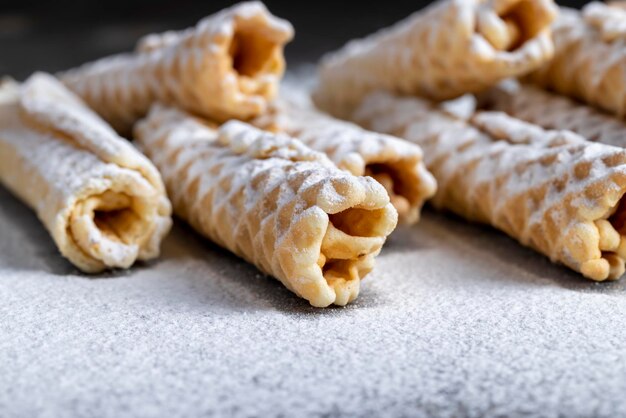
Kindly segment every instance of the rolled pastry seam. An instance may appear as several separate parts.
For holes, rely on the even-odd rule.
[[[338,51],[324,57],[320,66],[318,87],[314,93],[315,104],[336,116],[346,117],[367,93],[380,89],[421,96],[437,100],[445,100],[480,91],[508,77],[521,76],[538,68],[552,57],[553,49],[549,27],[555,16],[557,9],[552,0],[440,0],[391,27],[359,40],[354,40]]]
[[[479,112],[468,120],[461,120],[441,111],[436,105],[414,98],[402,98],[386,93],[376,93],[369,96],[353,114],[353,119],[370,129],[395,134],[423,147],[426,165],[438,181],[438,192],[431,201],[436,207],[454,212],[470,220],[489,224],[503,231],[520,242],[548,256],[551,260],[565,265],[591,279],[599,281],[618,278],[623,274],[626,255],[626,208],[623,197],[626,192],[626,150],[608,145],[590,142],[569,131],[549,131],[510,117],[500,112]]]
[[[421,209],[425,201],[434,195],[436,188],[436,183],[433,177],[424,166],[422,150],[418,146],[388,135],[367,131],[354,124],[337,119],[316,110],[307,96],[293,90],[281,93],[280,98],[272,104],[270,112],[252,122],[258,127],[284,133],[297,138],[311,149],[325,153],[337,167],[357,176],[371,176],[387,189],[391,202],[398,212],[400,221],[405,224],[412,224],[418,222]]]
[[[526,79],[542,87],[598,107],[622,118],[626,111],[626,56],[624,52],[626,46],[626,35],[616,35],[610,20],[599,20],[597,10],[602,10],[618,19],[621,27],[624,14],[624,9],[592,2],[582,13],[572,9],[562,8],[558,18],[553,26],[553,35],[555,50],[554,59],[529,75]]]
[[[152,103],[157,101],[174,105],[214,120],[224,120],[232,118],[249,119],[265,111],[269,99],[273,98],[284,69],[283,47],[293,36],[293,28],[288,22],[271,15],[261,2],[245,2],[225,9],[200,21],[195,27],[182,31],[148,36],[139,41],[135,52],[104,58],[61,74],[62,81],[85,100],[91,107],[119,131],[128,131],[134,122],[147,113]]]
[[[171,227],[171,207],[157,169],[143,155],[117,134],[51,76],[38,72],[21,85],[14,82],[5,82],[0,87],[0,182],[33,209],[46,227],[63,256],[85,273],[95,273],[110,268],[127,268],[137,260],[149,260],[158,256],[160,243]]]
[[[148,117],[136,125],[135,136],[149,157],[161,171],[177,215],[186,220],[200,233],[278,279],[289,289],[315,306],[344,305],[357,298],[361,279],[373,268],[375,259],[387,237],[397,225],[397,215],[384,188],[371,178],[354,176],[335,167],[323,154],[312,151],[298,141],[286,136],[262,131],[242,122],[231,121],[218,128],[202,122],[178,110],[155,105]]]
[[[479,98],[480,106],[485,109],[504,112],[514,117],[540,126],[546,129],[569,130],[574,132],[588,140],[621,147],[626,147],[626,122],[615,116],[591,106],[579,102],[572,99],[543,90],[533,85],[520,83],[514,80],[507,81],[481,94]]]

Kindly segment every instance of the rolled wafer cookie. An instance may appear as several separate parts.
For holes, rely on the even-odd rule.
[[[421,96],[437,100],[444,100],[479,91],[505,78],[522,75],[536,69],[552,57],[553,49],[549,27],[555,16],[557,9],[552,0],[439,0],[427,8],[412,15],[388,29],[380,31],[361,40],[354,40],[338,51],[324,57],[319,68],[319,83],[314,95],[315,104],[334,115],[345,116],[369,92],[380,89]]]
[[[154,166],[128,142],[121,138],[83,103],[51,76],[38,72],[21,85],[9,80],[0,85],[0,182],[33,209],[51,235],[61,254],[82,271],[90,273],[99,272],[108,268],[127,268],[137,260],[149,260],[158,256],[161,241],[171,227],[171,207],[159,174]]]
[[[491,89],[480,95],[480,106],[485,109],[504,112],[514,117],[540,126],[547,129],[570,130],[580,135],[588,140],[626,148],[626,121],[599,109],[579,102],[572,99],[543,90],[533,85],[520,83],[514,80],[506,80],[508,81]]]
[[[626,12],[623,8],[594,2],[590,4],[581,12],[577,10],[562,8],[558,18],[553,26],[553,33],[555,52],[554,59],[529,75],[526,79],[542,87],[577,99],[598,107],[621,117],[626,114],[626,33],[625,29]],[[599,18],[599,12],[604,14],[605,18]],[[605,17],[612,14],[613,18]],[[611,24],[616,21],[620,24]]]
[[[608,4],[601,2],[591,2],[584,7],[583,12],[585,20],[599,31],[603,40],[609,42],[626,37],[626,2],[609,2]]]
[[[283,46],[293,37],[293,28],[288,22],[271,15],[261,2],[248,2],[238,4],[201,20],[195,27],[182,31],[148,36],[140,40],[134,52],[104,58],[61,74],[62,81],[119,131],[127,132],[135,121],[146,114],[154,101],[169,103],[214,120],[225,120],[231,118],[249,119],[265,111],[268,102],[275,94],[284,70]]]
[[[331,117],[315,109],[306,93],[293,90],[283,91],[279,99],[271,105],[271,111],[253,121],[254,125],[267,130],[284,133],[297,138],[311,149],[325,153],[336,166],[357,176],[367,175],[372,177],[385,187],[402,223],[412,224],[418,221],[421,209],[425,201],[434,195],[436,188],[436,183],[433,177],[424,166],[422,150],[418,146],[392,136],[364,130],[357,125]]]
[[[155,106],[147,117],[136,125],[135,136],[147,154],[161,171],[172,200],[176,214],[187,221],[200,233],[278,279],[289,289],[315,306],[344,305],[357,298],[361,279],[373,269],[375,259],[387,237],[397,225],[397,215],[384,188],[371,178],[354,176],[337,168],[323,154],[310,150],[298,141],[286,136],[262,131],[242,122],[231,121],[217,128],[189,116],[178,110]]]
[[[599,281],[618,278],[624,273],[626,254],[626,204],[622,201],[626,190],[626,149],[590,142],[569,131],[549,131],[510,117],[500,112],[478,112],[467,120],[454,117],[428,102],[413,98],[403,98],[387,93],[375,93],[366,98],[353,115],[354,120],[374,130],[392,133],[420,145],[424,150],[426,165],[438,181],[438,192],[431,202],[438,208],[452,211],[470,220],[489,224],[503,231],[520,242],[548,256],[551,260],[565,265],[591,279]]]

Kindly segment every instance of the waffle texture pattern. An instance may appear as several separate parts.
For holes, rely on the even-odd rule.
[[[129,143],[119,136],[84,104],[50,75],[39,73],[32,76],[21,85],[9,81],[0,86],[0,182],[33,209],[50,233],[62,255],[84,272],[94,273],[110,268],[127,268],[137,260],[149,260],[158,256],[160,243],[171,227],[171,207],[159,174],[153,164]]]
[[[626,11],[621,7],[592,3],[581,12],[563,7],[553,27],[555,50],[554,59],[529,76],[528,80],[544,88],[569,96],[605,110],[622,118],[626,111],[626,32],[618,28],[625,26]],[[612,19],[599,18],[600,13],[612,15]],[[619,22],[618,26],[610,24],[615,19]]]
[[[426,165],[437,179],[439,188],[432,202],[436,207],[454,212],[470,220],[489,224],[503,231],[523,244],[532,248],[594,280],[616,279],[623,274],[626,245],[625,208],[621,202],[626,190],[626,151],[620,148],[589,142],[569,131],[549,131],[510,117],[500,112],[478,112],[466,120],[451,116],[432,103],[413,98],[401,98],[385,92],[370,95],[355,112],[352,118],[371,129],[395,134],[420,145],[424,149]]]
[[[232,121],[217,128],[174,109],[155,106],[146,120],[140,121],[135,130],[137,140],[162,173],[177,215],[186,220],[199,232],[218,244],[257,266],[260,270],[277,278],[288,288],[315,306],[344,305],[357,298],[361,278],[373,269],[375,259],[387,237],[397,225],[397,215],[384,188],[371,178],[354,176],[337,168],[323,154],[313,151],[290,137],[262,131],[242,122]]]
[[[172,104],[211,119],[224,120],[231,118],[248,119],[265,111],[268,100],[274,97],[284,70],[283,46],[293,37],[293,28],[288,22],[271,15],[261,2],[249,2],[236,5],[203,19],[194,27],[187,30],[147,36],[139,42],[134,52],[104,58],[59,75],[66,86],[78,94],[99,114],[121,132],[129,131],[133,122],[145,115],[154,101]]]
[[[606,112],[563,96],[546,91],[529,84],[521,84],[512,80],[493,88],[480,96],[481,106],[487,109],[505,112],[514,117],[540,126],[547,129],[568,130],[572,131],[591,141],[604,143],[612,146],[626,147],[626,122],[619,118]]]
[[[556,14],[556,7],[551,0],[440,0],[395,25],[360,40],[354,40],[338,51],[325,56],[319,68],[319,84],[314,94],[315,102],[319,107],[336,115],[344,116],[370,91],[381,89],[439,100],[455,98],[464,94],[482,90],[505,78],[524,75],[538,68],[552,57],[553,47],[550,35],[550,25]]]
[[[436,181],[423,164],[423,153],[419,146],[389,135],[365,130],[355,124],[338,119],[316,110],[307,96],[295,91],[283,91],[277,101],[272,104],[271,111],[254,121],[257,126],[296,137],[306,145],[314,150],[325,153],[336,166],[358,176],[368,175],[380,182],[386,189],[394,206],[398,212],[400,221],[405,224],[412,224],[418,221],[421,209],[425,201],[433,196],[436,190]]]

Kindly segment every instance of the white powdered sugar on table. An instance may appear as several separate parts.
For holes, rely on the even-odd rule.
[[[473,416],[576,416],[613,417],[626,415],[626,346],[626,281],[596,284],[558,266],[493,229],[427,210],[418,225],[396,230],[379,256],[377,268],[363,281],[360,297],[346,308],[314,309],[272,279],[178,223],[165,241],[160,261],[121,272],[108,272],[91,279],[78,273],[62,258],[32,212],[0,187],[0,416],[120,417],[195,416],[273,417],[284,416],[435,416],[448,417]]]

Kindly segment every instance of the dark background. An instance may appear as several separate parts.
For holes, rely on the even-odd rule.
[[[231,1],[153,0],[113,0],[91,1],[65,0],[28,0],[17,2],[0,0],[0,75],[10,75],[22,79],[35,70],[58,71],[104,55],[131,49],[138,37],[150,32],[184,28],[195,24],[199,19],[220,9],[236,3]],[[393,23],[430,2],[426,0],[373,1],[347,2],[318,0],[302,1],[267,0],[266,5],[276,15],[291,21],[296,29],[296,39],[287,47],[286,54],[289,62],[316,61],[323,52],[337,48],[351,38],[363,36],[375,30]],[[586,2],[578,0],[569,0],[559,4],[578,7]]]

